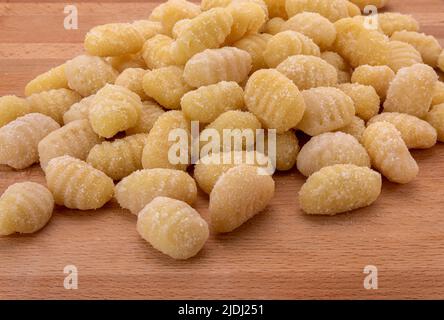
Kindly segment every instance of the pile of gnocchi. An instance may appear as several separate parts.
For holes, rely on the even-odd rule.
[[[35,232],[44,227],[51,218],[55,205],[80,210],[98,210],[114,197],[122,208],[137,216],[137,232],[154,248],[175,259],[187,259],[196,255],[203,247],[211,231],[218,233],[231,232],[268,206],[276,191],[272,174],[258,174],[263,162],[257,161],[259,154],[246,143],[230,150],[220,149],[199,160],[195,164],[171,162],[171,132],[179,128],[191,136],[191,121],[198,122],[203,130],[275,130],[275,168],[279,171],[297,170],[307,178],[299,193],[300,208],[307,214],[332,215],[372,205],[381,193],[382,175],[392,182],[406,184],[416,178],[419,168],[409,150],[431,148],[439,141],[444,141],[444,84],[438,77],[444,69],[444,51],[434,37],[420,32],[419,23],[410,15],[388,12],[369,17],[361,14],[367,5],[383,8],[389,0],[202,0],[201,4],[180,0],[169,0],[155,8],[146,20],[102,25],[92,28],[84,39],[85,53],[36,77],[27,84],[22,98],[13,95],[0,97],[0,163],[21,171],[39,162],[46,178],[46,186],[30,182],[12,184],[0,197],[0,235]],[[199,188],[209,195],[209,223],[194,208]],[[271,150],[266,148],[261,156],[269,158]],[[211,162],[208,158],[238,160]],[[300,145],[301,136],[309,142]],[[247,163],[246,159],[251,157],[257,160]]]

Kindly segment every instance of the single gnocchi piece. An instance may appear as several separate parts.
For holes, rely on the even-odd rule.
[[[69,123],[59,129],[55,130],[42,139],[38,145],[38,150],[41,168],[45,170],[48,163],[51,159],[62,156],[67,155],[83,160],[87,158],[88,154],[93,147],[101,142],[100,138],[93,130],[88,120],[78,120]]]
[[[409,114],[392,112],[384,112],[372,118],[368,121],[367,125],[377,122],[385,121],[390,123],[395,126],[397,130],[401,133],[402,138],[409,149],[425,149],[433,147],[436,143],[437,139],[437,131],[427,122]]]
[[[231,28],[231,32],[227,36],[225,40],[225,44],[231,44],[241,39],[246,35],[257,33],[266,21],[267,17],[262,7],[258,4],[254,2],[250,1],[235,1],[227,6],[227,10],[231,15],[233,19],[233,23]]]
[[[44,91],[48,91],[53,89],[57,89],[68,88],[68,82],[66,77],[65,70],[66,65],[62,63],[62,65],[55,67],[44,73],[39,75],[28,83],[25,88],[25,96],[29,96],[35,93],[39,93]]]
[[[131,135],[139,133],[149,133],[152,128],[157,120],[161,115],[165,113],[164,109],[161,108],[157,103],[153,101],[148,100],[142,102],[142,108],[141,108],[139,120],[136,126],[133,127],[126,130],[126,135]]]
[[[196,88],[217,83],[223,81],[233,81],[240,83],[246,79],[252,68],[252,59],[249,53],[240,49],[233,47],[225,47],[218,49],[208,49],[195,55],[186,63],[183,75],[186,82],[189,85]]]
[[[204,136],[212,137],[212,132],[217,133],[217,136],[212,140],[213,144],[215,138],[220,145],[220,150],[226,151],[235,150],[241,150],[245,148],[249,149],[253,148],[255,143],[257,130],[261,129],[262,127],[260,122],[255,115],[247,111],[233,110],[229,110],[218,116],[214,121],[207,125],[205,129],[201,133],[201,137]]]
[[[362,141],[362,137],[366,127],[365,121],[359,117],[358,116],[354,116],[352,122],[348,125],[339,129],[335,130],[351,135],[357,139],[360,143]]]
[[[387,60],[387,64],[392,70],[396,72],[405,67],[408,67],[420,63],[424,63],[420,53],[411,45],[405,42],[397,41],[393,40],[389,42],[388,56]]]
[[[31,113],[32,111],[31,105],[28,100],[18,97],[14,95],[8,95],[0,97],[0,128],[9,123],[20,117],[25,115]]]
[[[252,61],[252,65],[251,72],[254,72],[258,70],[268,68],[264,58],[263,52],[265,51],[268,41],[272,38],[272,34],[263,33],[258,34],[251,34],[244,37],[240,40],[234,43],[233,46],[237,48],[245,51],[249,53],[251,57]]]
[[[271,176],[258,173],[258,168],[254,166],[242,165],[230,169],[218,179],[210,194],[210,198],[209,209],[212,229],[218,233],[225,233],[233,231],[255,215],[264,210],[270,202],[274,195],[275,188],[275,184]]]
[[[329,20],[333,22],[343,18],[349,17],[347,1],[343,0],[286,0],[286,12],[290,18],[297,14],[304,12],[315,12],[325,17]]]
[[[218,116],[227,111],[232,110],[238,110],[244,108],[244,93],[242,88],[237,83],[232,81],[230,82],[223,81],[216,84],[201,87],[193,91],[188,92],[182,97],[181,102],[182,111],[188,119],[198,121],[202,123],[209,123],[215,120]]]
[[[333,23],[326,18],[319,14],[314,12],[303,12],[295,15],[285,22],[281,28],[281,32],[282,31],[290,30],[302,33],[313,40],[316,45],[318,45],[321,50],[326,50],[331,47],[335,40],[336,36],[336,29]]]
[[[367,167],[362,167],[351,164],[339,164],[323,168],[309,177],[299,192],[299,203],[302,209],[306,214],[317,215],[333,215],[350,211],[368,206],[375,202],[381,193],[382,183],[381,175],[377,172]]]
[[[142,52],[143,58],[148,68],[155,69],[164,67],[176,64],[171,54],[171,47],[174,41],[173,39],[167,36],[162,34],[158,34],[145,42]]]
[[[355,69],[350,80],[354,83],[371,86],[375,89],[382,101],[385,100],[391,81],[395,78],[395,74],[391,68],[387,66],[378,66],[362,65]]]
[[[0,128],[0,164],[4,164],[16,169],[24,169],[39,161],[38,148],[39,142],[49,134],[60,127],[58,123],[51,118],[42,114],[36,113],[31,113],[21,117]]]
[[[391,37],[391,39],[408,43],[414,47],[421,55],[424,62],[434,68],[437,66],[439,57],[443,49],[435,37],[431,36],[427,36],[426,34],[413,31],[404,31],[396,31]]]
[[[149,133],[147,142],[143,150],[142,159],[143,168],[147,169],[158,168],[176,169],[181,170],[186,170],[190,162],[190,148],[186,148],[185,155],[182,147],[184,143],[188,143],[191,136],[190,122],[181,111],[169,111],[160,116]]]
[[[132,91],[120,86],[108,84],[97,92],[92,102],[92,106],[89,112],[89,120],[94,131],[100,136],[106,138],[111,138],[119,132],[124,131],[137,125],[140,116],[140,112],[142,105],[140,97]]]
[[[182,32],[183,31],[187,29],[190,21],[192,20],[190,19],[181,19],[183,20],[179,20],[174,26],[172,30],[172,38],[177,39]]]
[[[395,12],[385,12],[378,15],[378,22],[380,27],[384,34],[388,36],[392,36],[395,32],[400,31],[412,31],[416,32],[419,31],[419,24],[417,20],[410,15],[403,14]]]
[[[304,100],[298,88],[292,81],[276,70],[270,69],[266,69],[257,71],[250,77],[246,85],[244,96],[245,103],[249,111],[253,113],[260,121],[265,128],[270,129],[276,129],[277,133],[282,133],[292,128],[296,127],[301,120],[306,109]]]
[[[157,197],[144,208],[138,216],[137,225],[137,230],[141,237],[151,244],[154,248],[167,255],[175,259],[181,260],[188,259],[196,255],[203,247],[209,236],[209,228],[207,222],[200,216],[198,212],[186,203],[173,199],[165,197]]]
[[[317,87],[327,87],[336,85],[338,82],[338,74],[336,69],[331,65],[319,57],[303,55],[295,55],[287,58],[276,67],[276,70],[280,72],[290,79],[301,90]]]
[[[81,96],[77,93],[71,90],[67,89],[53,89],[55,90],[45,91],[38,93],[33,94],[27,98],[33,112],[41,113],[51,117],[60,124],[63,124],[63,116],[66,111],[68,111],[71,106],[81,100]]]
[[[196,201],[197,195],[197,188],[194,179],[185,172],[180,170],[164,169],[152,169],[140,170],[133,173],[120,181],[116,186],[116,191],[115,196],[118,202],[121,207],[129,210],[136,215],[148,204],[157,197],[167,197],[183,201],[191,205]]]
[[[0,198],[0,236],[10,235],[16,233],[33,233],[43,228],[49,221],[52,215],[54,207],[54,200],[50,191],[42,185],[32,182],[25,182],[21,183],[16,183],[8,187]]]
[[[171,51],[174,61],[179,65],[183,65],[194,55],[207,49],[217,48],[224,42],[226,37],[230,34],[233,22],[233,18],[227,10],[222,8],[215,8],[204,12],[190,21],[187,29],[179,35],[174,43],[172,44]]]
[[[64,206],[71,209],[86,210],[98,209],[102,207],[113,197],[114,191],[114,185],[113,180],[100,171],[83,161],[69,156],[63,156],[52,159],[49,163],[45,171],[47,184],[49,189],[53,195],[56,204]]]
[[[440,81],[437,81],[434,88],[432,102],[432,106],[444,103],[444,82]]]
[[[267,22],[264,27],[264,30],[262,30],[268,34],[274,35],[282,31],[283,30],[281,30],[286,20],[283,19],[279,17],[275,17],[267,21]]]
[[[143,79],[143,88],[146,94],[154,99],[162,106],[168,109],[180,109],[180,102],[182,97],[188,92],[192,90],[192,87],[184,80],[184,71],[182,67],[174,66],[169,66],[153,70],[146,73]]]
[[[424,64],[416,64],[412,66],[404,68],[398,71],[393,81],[391,82],[384,105],[384,112],[396,112],[407,113],[420,118],[424,117],[429,110],[433,97],[434,86],[438,80],[438,77],[435,71],[430,67]]]
[[[108,83],[113,84],[118,75],[116,70],[102,58],[84,55],[80,55],[67,62],[65,70],[69,88],[79,93],[83,96],[86,97],[96,93],[100,89]]]
[[[302,95],[306,106],[306,109],[302,119],[296,127],[311,136],[315,136],[325,132],[334,131],[343,127],[351,123],[355,114],[355,109],[353,101],[350,97],[340,90],[332,87],[320,87],[302,91]]]
[[[106,141],[96,145],[91,149],[86,160],[86,162],[90,164],[95,168],[103,172],[114,180],[119,180],[129,175],[133,172],[142,169],[142,165],[141,161],[143,149],[147,140],[147,134],[138,134],[119,139],[117,139],[111,142]]]
[[[295,166],[297,159],[298,154],[300,150],[299,146],[299,142],[293,129],[288,131],[280,134],[276,134],[275,149],[275,163],[277,171],[287,171],[291,169]],[[270,159],[273,156],[269,153],[270,147],[273,147],[273,144],[270,145],[270,140],[269,136],[266,136],[264,144],[265,149],[265,153]]]
[[[366,129],[363,136],[362,142],[370,157],[373,165],[379,171],[389,180],[396,183],[405,184],[410,182],[417,176],[419,169],[417,164],[411,155],[402,137],[401,133],[397,130],[395,126],[388,122],[383,121],[370,124]]]
[[[432,107],[430,111],[426,114],[425,120],[429,123],[436,129],[438,136],[438,141],[443,142],[444,142],[444,102],[443,104],[439,104]]]
[[[333,49],[344,58],[348,60],[352,67],[356,68],[361,65],[384,65],[387,63],[389,51],[389,44],[390,42],[386,36],[376,30],[368,29],[364,23],[358,19],[352,18],[347,18],[336,21],[335,25],[337,33],[336,39],[333,45]]]
[[[127,68],[116,78],[115,85],[117,85],[126,88],[131,91],[137,94],[143,101],[149,98],[143,89],[143,84],[142,86],[144,76],[148,71],[141,68]]]
[[[354,136],[341,132],[329,132],[318,135],[312,138],[304,145],[299,153],[297,160],[297,169],[305,176],[309,176],[323,168],[326,167],[338,164],[352,164],[357,166],[368,167],[371,165],[369,156],[364,148]]]
[[[92,106],[92,102],[94,98],[95,94],[90,96],[86,97],[71,106],[68,111],[65,112],[63,116],[63,122],[65,125],[73,121],[80,120],[88,119],[89,113],[89,111]]]
[[[264,52],[264,58],[267,64],[270,68],[274,68],[290,56],[297,55],[311,55],[319,57],[320,55],[320,49],[312,40],[303,34],[295,31],[288,30],[279,33],[275,35],[268,41],[267,46]]]
[[[144,41],[143,37],[134,26],[129,23],[109,23],[111,24],[100,25],[93,28],[87,33],[85,37],[84,46],[88,54],[101,57],[116,56],[127,54],[133,54],[139,52],[142,48]]]
[[[191,2],[183,0],[168,0],[164,5],[159,18],[163,28],[163,32],[168,35],[172,35],[172,30],[175,24],[179,21],[183,19],[191,19],[199,15],[201,12],[200,6]]]
[[[243,165],[247,165],[256,166],[264,169],[265,170],[271,169],[269,172],[271,175],[274,168],[271,168],[272,164],[267,156],[258,151],[244,151],[234,150],[234,151],[214,153],[210,153],[200,158],[200,159],[196,164],[194,170],[194,178],[200,187],[205,193],[210,194],[214,186],[219,178],[230,169],[236,166]]]
[[[380,100],[379,96],[375,90],[372,86],[368,86],[355,83],[354,84],[348,83],[338,85],[338,88],[346,94],[353,100],[356,113],[356,115],[363,119],[363,120],[367,121],[374,116],[379,113],[380,105]]]
[[[211,9],[220,7],[223,8],[228,6],[233,0],[202,0],[201,3],[201,7],[202,11],[207,11]]]

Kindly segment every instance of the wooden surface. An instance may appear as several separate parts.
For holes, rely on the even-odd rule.
[[[421,170],[417,179],[405,187],[384,181],[383,194],[372,207],[334,217],[310,217],[302,214],[297,204],[297,193],[304,180],[297,172],[277,175],[276,196],[269,208],[234,232],[227,235],[212,236],[202,252],[191,260],[178,262],[158,253],[139,237],[135,229],[136,217],[120,209],[114,201],[99,211],[81,212],[58,208],[48,226],[35,235],[0,237],[0,298],[133,298],[137,299],[190,298],[255,298],[259,299],[336,298],[444,298],[444,212],[443,208],[444,146],[440,144],[433,149],[413,152]],[[0,94],[22,94],[24,85],[36,75],[80,53],[84,34],[90,27],[102,23],[146,18],[155,3],[119,1],[102,3],[78,2],[80,30],[68,31],[63,29],[63,2],[9,1],[0,3]],[[422,24],[423,31],[434,35],[444,42],[444,0],[393,0],[390,9],[413,14]],[[38,167],[18,172],[0,167],[0,193],[14,182],[31,180],[44,183],[42,172]],[[74,264],[79,270],[79,290],[67,290],[63,288],[64,266]],[[363,286],[365,265],[375,265],[378,269],[379,289],[366,291]],[[201,193],[196,206],[203,216],[207,215],[207,197]]]

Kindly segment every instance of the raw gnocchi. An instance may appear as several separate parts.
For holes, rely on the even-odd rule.
[[[122,139],[117,139],[111,142],[106,141],[96,145],[91,149],[87,157],[86,162],[90,164],[95,168],[103,172],[114,180],[119,180],[129,175],[133,172],[142,169],[142,165],[141,161],[143,149],[147,140],[147,134],[135,134],[137,135],[128,136]]]
[[[143,100],[149,99],[144,90],[142,85],[144,76],[148,71],[141,68],[127,68],[116,78],[115,85],[117,85],[126,88],[131,91],[137,94]]]
[[[60,124],[63,124],[63,116],[65,112],[69,110],[70,107],[81,100],[81,96],[77,93],[71,90],[67,89],[54,89],[49,91],[45,91],[38,93],[33,94],[27,98],[33,112],[41,113],[46,115],[52,118]]]
[[[274,196],[275,184],[271,176],[258,173],[258,168],[254,166],[242,165],[230,169],[218,179],[210,194],[210,198],[209,209],[212,229],[219,233],[225,233],[233,231],[255,215],[264,210]]]
[[[0,97],[0,128],[14,120],[20,117],[32,112],[31,104],[28,100],[13,95],[4,96]]]
[[[25,182],[21,183],[16,183],[8,187],[0,198],[0,236],[10,235],[14,233],[33,233],[43,228],[48,222],[52,215],[54,207],[54,200],[50,191],[42,185],[32,182]]]
[[[367,121],[374,116],[379,113],[380,105],[380,100],[379,96],[375,90],[372,86],[368,86],[355,83],[354,84],[348,83],[338,85],[338,88],[346,94],[353,100],[356,113],[356,115],[363,119],[363,120]]]
[[[79,93],[83,96],[86,97],[96,93],[100,89],[108,83],[113,84],[118,75],[116,70],[102,58],[84,55],[81,55],[67,62],[65,70],[69,88]]]
[[[327,132],[336,130],[348,125],[351,123],[355,114],[355,107],[352,99],[339,89],[331,87],[320,87],[302,91],[302,95],[306,106],[306,109],[302,119],[296,127],[311,136],[315,136]]]
[[[65,70],[66,64],[62,64],[62,65],[55,67],[44,73],[39,75],[28,83],[25,88],[25,96],[29,96],[35,93],[39,93],[44,91],[48,91],[54,89],[61,89],[63,88],[68,89],[68,81],[66,77]]]
[[[124,131],[137,125],[142,107],[141,99],[137,94],[123,87],[115,85],[108,84],[97,92],[92,102],[92,106],[89,112],[89,120],[94,131],[100,136],[106,138],[111,138],[119,132]]]
[[[184,114],[188,119],[198,121],[202,123],[209,123],[215,120],[218,116],[227,111],[242,109],[244,106],[244,93],[242,88],[235,82],[229,82],[223,81],[216,84],[201,87],[184,95],[181,100],[181,106]]]
[[[338,82],[338,74],[336,69],[331,65],[319,57],[303,55],[295,55],[289,57],[280,63],[275,69],[280,72],[290,79],[301,90],[317,87],[327,87],[336,85]]]
[[[138,216],[137,223],[137,229],[140,236],[150,243],[154,248],[175,259],[188,259],[196,255],[203,247],[209,236],[209,230],[207,222],[202,218],[197,211],[184,202],[166,197],[157,197],[144,208]]]
[[[88,119],[90,109],[95,95],[91,95],[91,96],[86,97],[71,106],[68,111],[65,112],[63,116],[63,122],[65,125],[73,121],[80,120]]]
[[[292,17],[297,14],[303,12],[314,12],[318,13],[333,22],[338,20],[349,16],[348,11],[348,6],[346,0],[287,0],[285,5],[288,16]]]
[[[305,109],[305,103],[302,95],[297,87],[292,81],[276,70],[270,69],[263,69],[255,72],[248,80],[244,93],[245,103],[249,111],[253,113],[259,120],[266,129],[276,129],[277,133],[282,133],[292,128],[296,127],[303,117]]]
[[[391,68],[387,66],[378,66],[362,65],[355,69],[351,77],[351,82],[371,86],[375,89],[382,101],[386,99],[387,92],[391,82],[395,78],[395,74]]]
[[[408,148],[425,149],[433,147],[436,143],[437,139],[437,132],[430,124],[423,120],[409,114],[392,112],[384,112],[372,118],[368,121],[367,125],[377,122],[385,121],[391,123],[401,134],[403,140]]]
[[[186,63],[183,74],[184,78],[188,85],[196,88],[217,83],[221,81],[234,81],[240,83],[246,79],[252,67],[252,59],[249,53],[243,50],[233,47],[225,47],[218,49],[208,49],[195,55]]]
[[[85,160],[87,157],[90,150],[97,144],[101,142],[101,138],[94,132],[88,120],[76,120],[52,132],[42,139],[38,145],[38,151],[40,162],[42,169],[45,169],[48,163],[51,159],[65,155],[68,155],[81,160]]]
[[[71,209],[88,210],[98,209],[102,207],[113,197],[114,191],[114,184],[112,179],[108,177],[102,172],[94,168],[85,162],[69,156],[63,156],[52,159],[49,163],[45,171],[48,188],[54,196],[55,203]]]
[[[396,112],[407,113],[420,118],[424,117],[429,110],[433,97],[433,92],[435,84],[438,80],[438,77],[435,71],[430,67],[424,64],[417,64],[399,70],[392,82],[387,93],[387,97],[384,103],[384,112]]]
[[[157,103],[153,101],[148,100],[143,102],[142,103],[142,108],[141,108],[139,120],[136,126],[133,127],[126,130],[126,135],[131,135],[139,133],[149,133],[152,128],[159,117],[165,112]]]
[[[411,155],[400,133],[395,126],[388,122],[383,121],[371,124],[367,127],[362,138],[362,142],[368,153],[372,161],[372,165],[376,168],[389,180],[396,183],[405,184],[410,182],[417,176],[419,169],[417,164]]]
[[[140,170],[133,173],[120,181],[116,186],[116,191],[115,196],[118,202],[121,207],[129,210],[136,215],[149,203],[156,197],[167,197],[183,201],[191,205],[196,201],[197,195],[197,189],[195,181],[187,173],[180,170],[164,169],[156,168],[158,169],[150,169]]]
[[[327,132],[314,137],[302,147],[297,158],[297,169],[305,176],[309,176],[323,168],[326,167],[338,164],[352,164],[357,166],[368,167],[371,165],[369,156],[364,148],[354,136],[341,132]]]
[[[258,70],[267,68],[267,65],[265,61],[263,53],[266,48],[268,41],[272,38],[272,34],[263,33],[258,34],[254,34],[248,35],[244,37],[240,40],[234,43],[233,46],[237,48],[245,51],[249,53],[251,57],[252,61],[252,67],[250,72],[254,72]]]
[[[371,168],[357,166],[350,164],[340,164],[326,167],[310,176],[299,192],[299,203],[303,211],[308,214],[325,215],[333,215],[354,210],[360,208],[368,206],[375,202],[381,193],[382,179],[379,173],[370,169]]]
[[[54,131],[60,128],[59,124],[49,117],[38,113],[31,113],[21,117],[0,128],[0,163],[5,164],[16,169],[24,169],[39,161],[38,146],[39,142],[49,134]]]
[[[430,111],[426,114],[425,120],[429,123],[436,129],[438,136],[438,141],[443,142],[444,142],[444,104],[440,104],[432,107]]]

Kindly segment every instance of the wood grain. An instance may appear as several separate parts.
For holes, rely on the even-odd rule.
[[[305,179],[295,171],[276,175],[277,189],[276,196],[269,208],[233,233],[220,236],[212,235],[204,250],[196,258],[178,263],[155,251],[139,237],[135,229],[136,217],[121,209],[113,201],[101,210],[82,212],[58,208],[48,226],[35,235],[0,237],[0,298],[76,298],[132,298],[136,299],[193,298],[240,298],[277,299],[312,298],[444,298],[444,220],[443,211],[444,147],[441,143],[433,149],[413,152],[421,168],[419,177],[411,184],[404,186],[384,182],[382,197],[372,207],[333,217],[309,217],[301,213],[297,201],[297,193]],[[80,30],[68,31],[63,29],[63,8],[65,1],[40,2],[34,1],[0,2],[0,94],[22,94],[24,85],[36,75],[81,52],[84,33],[92,26],[102,23],[146,18],[156,3],[148,1],[77,2],[80,16]],[[413,14],[421,23],[423,31],[434,35],[444,44],[444,2],[440,0],[392,0],[388,10]],[[0,166],[0,193],[14,182],[31,180],[44,184],[44,176],[38,167],[18,172]],[[363,286],[365,265],[376,265],[379,271],[379,290],[366,290]],[[64,290],[64,267],[70,264],[77,266],[79,273],[79,290]],[[200,193],[196,208],[207,218],[208,197]]]

